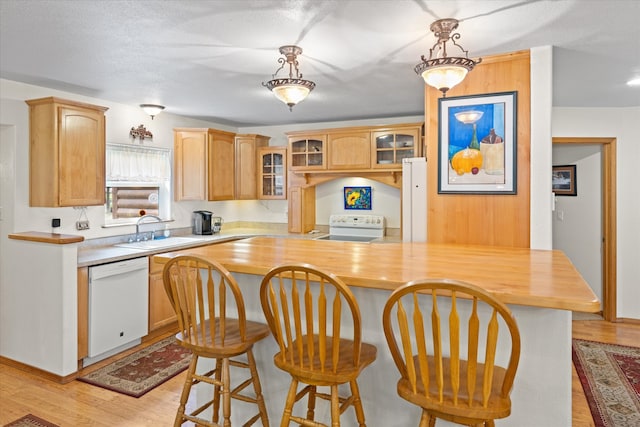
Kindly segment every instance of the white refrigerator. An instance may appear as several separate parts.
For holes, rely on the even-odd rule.
[[[426,158],[422,157],[416,157],[414,158],[404,158],[402,162],[402,238],[403,242],[427,242],[427,195]]]

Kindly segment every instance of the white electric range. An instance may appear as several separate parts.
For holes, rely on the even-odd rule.
[[[384,216],[363,214],[334,214],[330,216],[329,225],[329,235],[320,237],[316,240],[331,240],[360,242],[368,242],[385,236],[385,220]]]

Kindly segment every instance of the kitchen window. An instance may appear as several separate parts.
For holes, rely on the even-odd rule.
[[[156,215],[167,221],[171,218],[171,200],[170,196],[171,170],[171,150],[163,148],[108,143],[106,149],[106,186],[105,225],[133,224],[139,216],[146,214]]]

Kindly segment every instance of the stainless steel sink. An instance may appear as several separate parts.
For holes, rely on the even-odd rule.
[[[199,238],[185,237],[171,237],[163,239],[142,241],[126,243],[116,244],[113,246],[131,249],[150,250],[163,249],[194,243],[201,241],[203,240]]]

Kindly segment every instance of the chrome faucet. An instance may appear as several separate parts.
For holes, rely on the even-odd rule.
[[[139,217],[137,221],[136,222],[136,240],[138,241],[140,240],[139,231],[139,227],[142,222],[143,224],[144,219],[147,218],[152,218],[156,220],[157,222],[161,223],[163,220],[159,217],[155,215],[144,215],[140,217]]]

